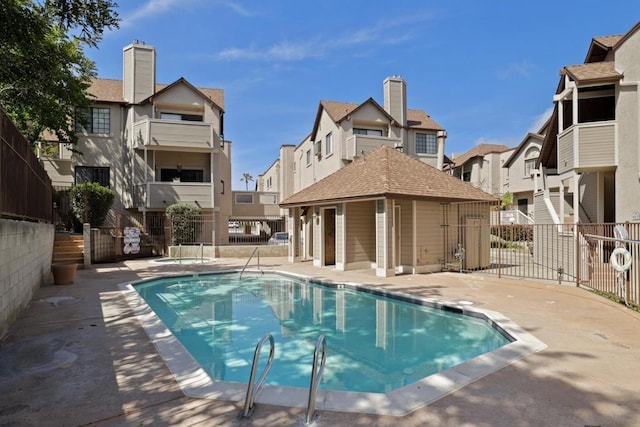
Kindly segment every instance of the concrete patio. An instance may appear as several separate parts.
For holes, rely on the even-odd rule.
[[[346,272],[311,267],[310,263],[289,264],[284,258],[263,258],[270,268],[336,281],[357,282],[448,301],[468,300],[475,306],[500,312],[545,343],[546,349],[517,362],[404,417],[381,416],[321,411],[315,426],[385,426],[640,426],[640,314],[573,285],[510,279],[487,275],[447,273],[378,278],[370,271]],[[119,283],[167,273],[175,274],[184,271],[211,271],[219,268],[242,267],[245,259],[221,259],[205,265],[160,265],[144,260],[98,265],[79,271],[74,285],[42,287],[35,295],[29,307],[13,326],[0,348],[0,425],[201,425],[282,426],[303,424],[304,409],[262,405],[258,404],[252,419],[237,420],[243,403],[189,398],[184,395],[117,288]]]

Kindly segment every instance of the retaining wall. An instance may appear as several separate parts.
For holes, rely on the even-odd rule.
[[[54,226],[50,224],[35,223],[4,219],[0,219],[0,339],[6,334],[11,324],[16,320],[20,313],[29,303],[34,293],[41,285],[51,283],[51,268],[54,234]]]

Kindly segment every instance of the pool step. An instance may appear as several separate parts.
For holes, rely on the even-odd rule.
[[[53,254],[52,263],[71,263],[84,264],[84,245],[83,236],[80,234],[56,233],[54,240]]]

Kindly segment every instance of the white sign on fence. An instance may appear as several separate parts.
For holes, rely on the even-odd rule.
[[[140,249],[140,229],[136,227],[125,227],[123,235],[124,246],[123,251],[126,254],[135,254],[139,253]]]

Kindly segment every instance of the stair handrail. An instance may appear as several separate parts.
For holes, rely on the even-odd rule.
[[[242,418],[250,417],[252,414],[255,406],[254,404],[255,396],[260,390],[271,368],[275,349],[274,338],[269,332],[257,343],[254,355],[247,390],[244,406],[240,416]],[[254,381],[259,358],[263,344],[268,340],[269,341],[270,347],[269,355],[267,363],[257,383],[254,384]]]
[[[242,276],[245,270],[256,252],[258,253],[257,259],[258,269],[262,272],[260,265],[259,246],[256,246],[252,252],[240,273],[240,278],[242,278]]]
[[[310,425],[315,421],[317,413],[315,409],[317,392],[324,370],[326,359],[326,340],[325,335],[320,335],[317,341],[314,353],[308,400],[307,409],[305,419],[305,425]],[[318,359],[321,353],[321,360]],[[318,363],[320,364],[318,368]]]

